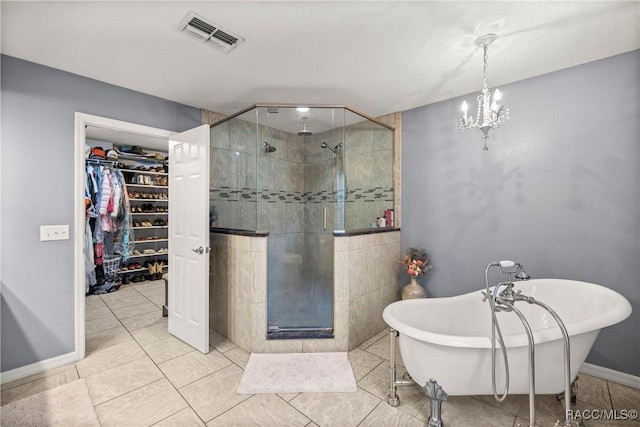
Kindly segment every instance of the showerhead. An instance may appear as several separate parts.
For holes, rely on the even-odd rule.
[[[336,151],[325,142],[322,142],[321,147],[321,148],[326,149],[328,149],[331,150],[335,155]]]
[[[267,142],[265,141],[263,144],[265,148],[265,153],[271,153],[276,151],[276,147],[275,147],[271,145]]]
[[[311,136],[312,134],[313,133],[306,128],[306,123],[307,117],[302,117],[303,125],[303,129],[297,133],[300,136]]]
[[[518,264],[518,270],[515,275],[515,279],[516,278],[520,280],[528,280],[532,277],[528,274],[527,274],[522,265],[523,264]]]
[[[326,143],[327,142],[322,142],[321,147],[322,148],[331,150],[334,154],[338,154],[338,150],[341,148],[342,144],[342,143],[339,144],[334,147],[333,148]]]

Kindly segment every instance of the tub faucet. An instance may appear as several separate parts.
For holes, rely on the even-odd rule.
[[[531,276],[526,273],[522,262],[516,262],[508,260],[501,261],[498,261],[488,264],[485,271],[485,283],[486,289],[482,293],[484,296],[483,301],[486,301],[490,297],[494,303],[500,303],[504,301],[513,302],[517,299],[519,299],[520,291],[514,291],[514,286],[513,279],[522,280],[529,280]],[[507,280],[498,284],[494,287],[493,292],[490,292],[488,284],[488,272],[491,267],[498,267],[501,272],[507,276]],[[504,311],[503,308],[495,307],[499,311]]]

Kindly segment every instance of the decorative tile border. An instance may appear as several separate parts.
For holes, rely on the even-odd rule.
[[[210,190],[210,194],[215,198],[227,199],[230,201],[241,201],[254,202],[261,201],[291,203],[317,203],[326,202],[335,203],[334,196],[334,192],[325,190],[312,192],[301,192],[281,190],[262,190],[258,191],[254,189],[246,188],[239,189],[228,187],[215,188]],[[374,187],[366,189],[358,188],[348,191],[346,202],[359,202],[388,201],[393,202],[393,188]]]

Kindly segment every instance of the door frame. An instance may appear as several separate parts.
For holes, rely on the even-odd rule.
[[[169,137],[177,133],[171,131],[79,112],[75,112],[74,117],[74,222],[73,230],[74,243],[74,314],[75,360],[79,361],[85,357],[85,257],[84,253],[85,243],[85,214],[84,193],[86,176],[84,151],[86,140],[86,127],[91,126],[156,138],[166,139],[166,146],[160,147],[147,147],[159,149],[163,151],[167,150]]]

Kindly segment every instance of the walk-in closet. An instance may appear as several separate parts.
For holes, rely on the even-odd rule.
[[[158,148],[158,143],[154,141],[146,146],[137,144],[145,144],[133,135],[99,128],[87,128],[85,152],[85,267],[86,295],[104,294],[118,291],[122,286],[163,279],[168,271],[169,183],[168,152]]]

